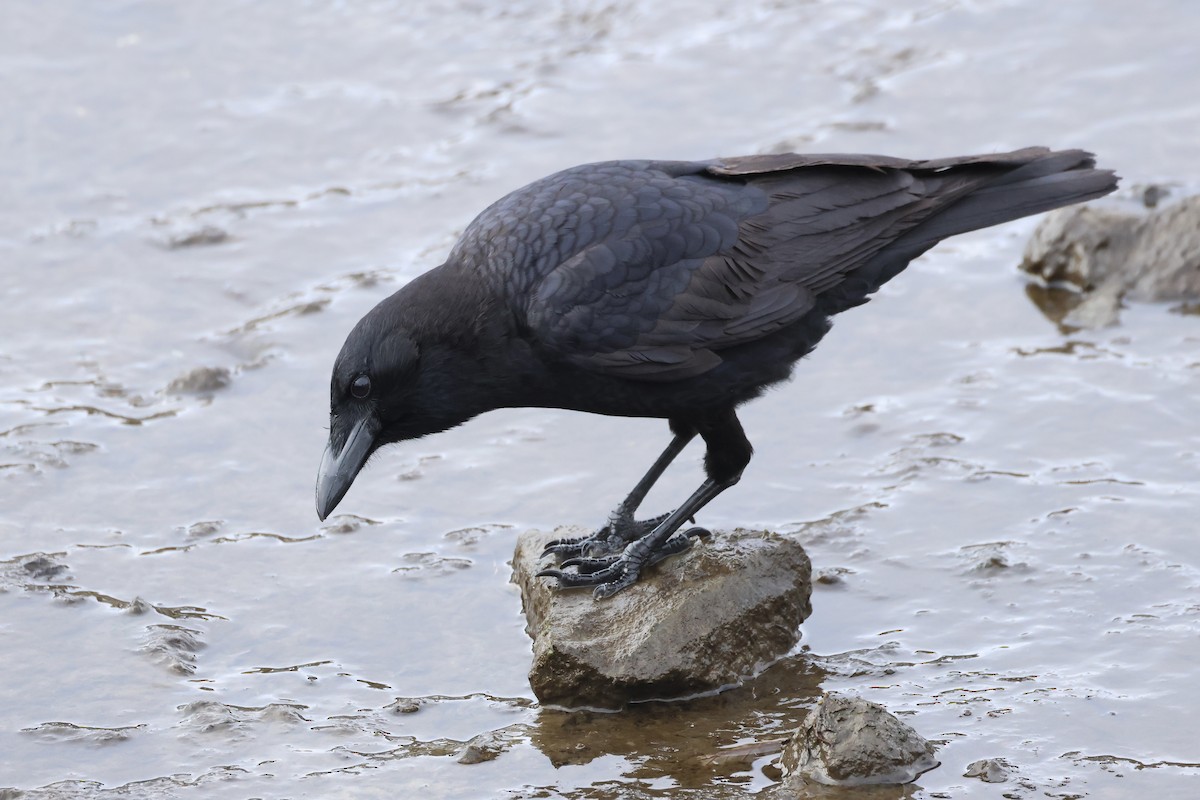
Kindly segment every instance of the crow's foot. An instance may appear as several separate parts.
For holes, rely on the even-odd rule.
[[[558,579],[560,589],[593,586],[595,599],[605,599],[634,584],[639,578],[642,569],[690,549],[693,538],[709,537],[710,532],[703,528],[695,527],[676,533],[653,550],[643,538],[626,546],[620,554],[603,557],[573,557],[562,561],[558,568],[547,568],[537,573],[537,577],[552,577]],[[564,571],[574,566],[575,572]],[[546,552],[557,552],[548,547]]]
[[[629,516],[614,515],[604,526],[589,536],[555,540],[548,543],[541,556],[553,555],[560,563],[567,559],[601,559],[607,557],[616,557],[631,543],[640,539],[654,530],[669,515],[665,514],[648,520],[634,520]]]

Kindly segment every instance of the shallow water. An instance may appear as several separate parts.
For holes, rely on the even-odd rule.
[[[862,309],[848,313],[792,382],[744,409],[745,426],[758,451],[743,483],[704,510],[709,527],[765,526],[796,535],[824,574],[797,652],[743,687],[715,697],[596,716],[538,708],[525,681],[531,651],[507,564],[518,530],[599,521],[666,442],[664,424],[540,410],[501,411],[379,456],[326,525],[313,515],[312,483],[324,442],[329,368],[347,330],[371,305],[440,259],[469,218],[506,191],[567,164],[612,157],[686,158],[785,149],[935,156],[1037,145],[1089,147],[1125,177],[1126,196],[1141,182],[1173,182],[1177,195],[1200,184],[1198,16],[1189,2],[689,3],[190,4],[13,3],[0,22],[0,172],[5,211],[0,223],[0,675],[0,796],[50,797],[741,797],[772,785],[771,757],[712,765],[718,747],[787,735],[823,690],[855,691],[890,708],[940,745],[941,767],[888,797],[1196,797],[1200,792],[1195,661],[1200,653],[1200,542],[1195,535],[1200,442],[1195,426],[1198,320],[1155,305],[1129,308],[1117,329],[1063,334],[1031,304],[1014,269],[1032,220],[944,243]],[[648,500],[665,509],[699,480],[697,450]],[[963,775],[979,758],[1006,758],[1016,769],[1006,784]],[[465,741],[500,754],[478,765],[458,763]]]

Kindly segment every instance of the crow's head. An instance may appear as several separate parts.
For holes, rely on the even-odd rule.
[[[370,456],[382,445],[423,435],[419,414],[413,414],[420,364],[420,350],[416,342],[395,316],[394,304],[384,301],[364,317],[349,334],[334,365],[331,381],[330,426],[329,441],[321,462],[316,488],[317,513],[322,520],[337,506]]]

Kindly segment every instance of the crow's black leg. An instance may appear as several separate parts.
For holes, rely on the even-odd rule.
[[[548,543],[542,555],[553,555],[560,560],[566,558],[612,555],[621,551],[627,545],[653,531],[667,518],[666,514],[647,520],[639,521],[634,519],[635,513],[650,490],[668,467],[694,437],[696,432],[692,426],[672,421],[671,428],[675,435],[670,443],[628,495],[614,510],[606,524],[590,536],[558,540]]]
[[[690,540],[693,536],[707,535],[707,530],[696,528],[677,534],[677,530],[701,508],[726,488],[736,483],[736,479],[723,485],[707,480],[678,508],[651,532],[627,545],[619,555],[606,558],[575,558],[561,562],[562,569],[548,568],[537,572],[537,576],[558,578],[560,588],[595,586],[595,599],[604,599],[636,582],[642,568],[690,548]],[[577,567],[575,572],[564,571],[571,567]]]
[[[560,587],[594,586],[596,599],[607,598],[636,582],[642,568],[688,548],[693,535],[703,529],[692,529],[681,535],[676,532],[703,507],[727,488],[737,483],[752,454],[752,448],[732,408],[697,423],[695,427],[704,439],[708,448],[705,459],[707,478],[687,500],[658,524],[653,530],[627,545],[619,555],[604,559],[568,559],[562,563],[563,569],[546,569],[537,574],[558,579]],[[563,571],[572,566],[577,567],[575,572]]]

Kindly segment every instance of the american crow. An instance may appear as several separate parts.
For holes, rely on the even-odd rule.
[[[500,199],[470,223],[444,264],[418,277],[370,311],[351,331],[332,369],[330,435],[316,485],[317,513],[323,519],[335,508],[370,455],[381,446],[449,429],[485,411],[505,407],[555,407],[609,415],[666,418],[674,439],[603,527],[590,537],[554,542],[546,550],[562,563],[542,571],[565,587],[594,586],[596,598],[608,597],[637,581],[641,568],[686,549],[702,529],[680,530],[705,504],[738,481],[753,452],[736,415],[736,407],[789,375],[795,361],[811,351],[830,328],[830,316],[861,303],[918,256],[946,237],[1105,195],[1117,186],[1113,172],[1095,169],[1091,153],[1030,148],[1009,153],[922,161],[871,155],[758,155],[700,162],[620,161],[582,165],[545,177]],[[705,481],[670,514],[639,522],[633,516],[650,487],[697,433],[706,442]]]

